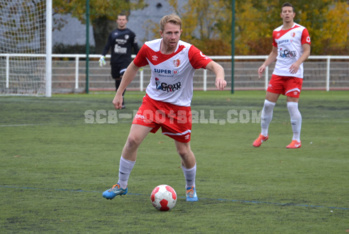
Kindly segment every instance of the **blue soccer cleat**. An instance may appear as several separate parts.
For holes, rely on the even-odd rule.
[[[111,199],[110,200],[114,198],[115,196],[120,195],[120,196],[122,195],[126,195],[128,191],[128,188],[124,189],[123,190],[120,186],[120,184],[116,183],[113,187],[109,189],[104,192],[103,193],[103,197],[107,199]]]
[[[187,187],[186,190],[186,201],[190,202],[194,202],[198,201],[198,198],[195,187],[193,186],[191,187]]]

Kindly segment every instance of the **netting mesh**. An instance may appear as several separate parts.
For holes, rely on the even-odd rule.
[[[45,53],[46,49],[46,0],[0,0],[0,95],[45,95],[46,59]]]

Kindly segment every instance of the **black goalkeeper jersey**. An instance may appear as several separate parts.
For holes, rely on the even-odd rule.
[[[134,32],[127,28],[125,29],[116,29],[110,33],[108,39],[107,44],[106,44],[102,54],[104,57],[108,52],[111,47],[111,63],[120,63],[127,62],[131,63],[132,59],[131,57],[132,53],[137,54],[139,50],[138,44],[135,42],[136,36]],[[132,50],[133,47],[133,52]]]

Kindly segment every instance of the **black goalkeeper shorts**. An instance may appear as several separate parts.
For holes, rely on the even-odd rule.
[[[130,63],[131,62],[123,62],[121,63],[112,63],[111,66],[111,75],[113,79],[117,79],[121,77],[123,75],[127,68]]]

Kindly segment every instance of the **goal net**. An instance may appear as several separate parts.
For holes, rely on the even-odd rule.
[[[52,16],[52,0],[0,0],[0,95],[24,95],[47,96],[51,96],[51,48],[51,41],[52,24],[50,19]],[[50,7],[51,10],[47,11]]]

